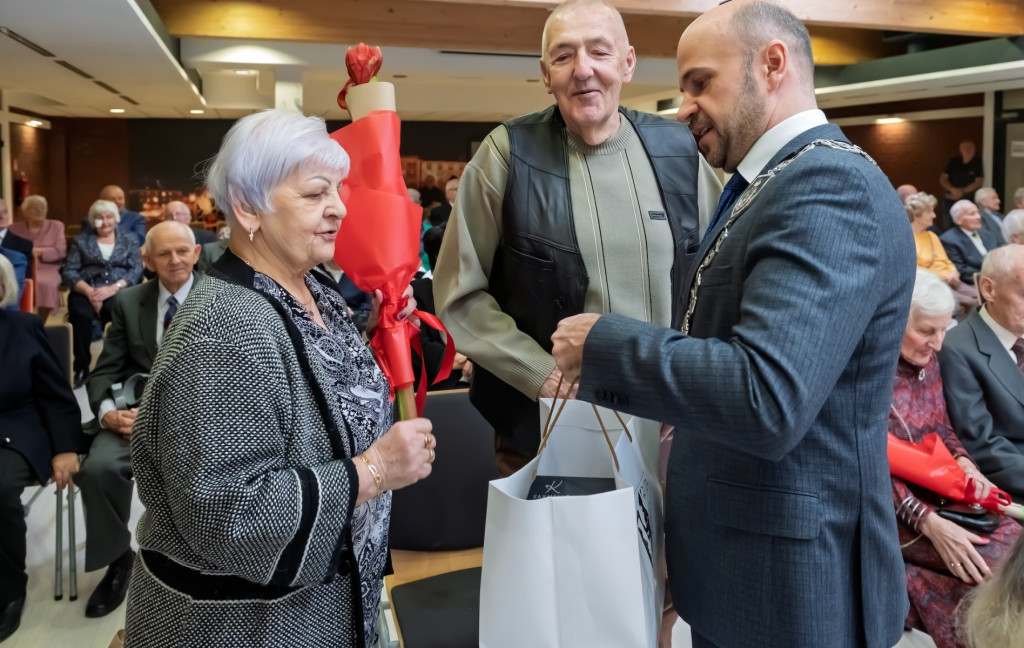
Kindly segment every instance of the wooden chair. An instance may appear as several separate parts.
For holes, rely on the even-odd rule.
[[[395,573],[388,577],[391,604],[404,648],[460,648],[478,645],[479,590],[488,485],[489,481],[498,477],[494,462],[492,429],[469,402],[467,390],[428,393],[424,414],[433,424],[438,443],[437,455],[430,478],[393,493],[390,542]]]
[[[35,294],[34,286],[36,282],[31,278],[26,278],[24,284],[23,290],[19,302],[19,309],[21,312],[34,313],[36,309]]]

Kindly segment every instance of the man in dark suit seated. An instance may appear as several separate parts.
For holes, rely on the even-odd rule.
[[[882,170],[816,108],[810,35],[794,15],[772,3],[735,0],[712,8],[689,25],[678,44],[677,59],[682,99],[677,118],[688,125],[708,163],[732,173],[683,291],[683,327],[662,327],[617,314],[584,314],[562,320],[553,336],[555,361],[567,381],[579,380],[577,398],[676,427],[667,467],[665,542],[671,602],[691,628],[693,648],[765,646],[832,648],[889,648],[899,641],[909,606],[892,499],[886,441],[892,385],[915,277],[914,243],[905,212]]]
[[[978,283],[979,291],[986,303],[948,333],[938,356],[949,418],[964,446],[988,479],[1011,494],[1014,500],[1024,500],[1024,338],[1024,245],[1011,244],[990,252],[982,265]]]
[[[25,278],[32,278],[33,242],[9,231],[12,220],[6,202],[0,197],[0,248],[13,251],[24,255],[26,262],[24,274],[20,279],[19,291],[23,284]]]
[[[164,205],[163,212],[163,221],[173,220],[181,223],[193,230],[197,245],[203,245],[214,242],[218,239],[216,234],[202,227],[191,227],[192,214],[187,204],[181,201],[173,200]]]
[[[90,406],[102,426],[74,480],[81,488],[86,520],[86,572],[110,566],[105,576],[90,597],[86,609],[86,617],[101,617],[118,608],[124,599],[134,558],[128,526],[132,491],[132,473],[129,441],[137,409],[115,400],[114,385],[122,385],[134,374],[147,374],[151,369],[158,347],[173,316],[190,291],[195,280],[192,270],[200,250],[187,226],[173,220],[154,225],[147,236],[144,263],[158,278],[118,292],[112,311],[112,317],[96,367],[86,382]]]
[[[983,187],[975,193],[975,203],[978,208],[982,223],[982,230],[990,232],[1003,244],[1007,243],[1002,230],[1004,215],[1000,210],[1001,201],[995,189],[991,187]]]
[[[984,255],[1002,245],[1001,240],[982,228],[982,219],[976,205],[968,200],[960,200],[952,205],[950,213],[955,225],[939,237],[949,258],[959,270],[961,282],[974,285],[974,274],[980,270]]]
[[[107,185],[100,190],[99,198],[103,200],[109,200],[117,205],[120,219],[117,226],[117,230],[122,233],[130,233],[134,235],[141,246],[146,236],[146,220],[140,213],[127,209],[124,191],[118,185]],[[81,232],[86,233],[92,231],[93,227],[88,217],[82,220]]]

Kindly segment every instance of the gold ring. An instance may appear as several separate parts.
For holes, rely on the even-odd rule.
[[[435,459],[435,453],[434,449],[429,449],[429,457],[428,461],[429,463],[433,463]]]
[[[429,448],[430,446],[430,434],[424,434],[424,448]]]

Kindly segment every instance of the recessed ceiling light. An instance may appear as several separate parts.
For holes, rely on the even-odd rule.
[[[124,113],[126,109],[120,108],[112,108],[108,111],[111,113],[118,114]]]
[[[258,71],[250,69],[237,69],[233,71],[237,75],[256,75]]]
[[[204,110],[200,109],[191,109],[189,112],[194,115],[199,115],[204,114]]]
[[[38,120],[31,120],[27,122],[27,126],[36,127],[40,126],[44,123]]]
[[[901,123],[905,121],[904,119],[897,117],[887,117],[885,118],[879,118],[875,120],[875,124],[890,124]]]

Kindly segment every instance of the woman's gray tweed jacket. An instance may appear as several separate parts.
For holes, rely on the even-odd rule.
[[[146,508],[137,529],[140,548],[128,592],[126,647],[353,647],[365,645],[358,572],[351,548],[350,520],[359,486],[351,455],[351,441],[335,399],[325,398],[326,379],[317,363],[308,363],[298,330],[276,305],[252,288],[254,272],[228,250],[208,277],[200,280],[178,312],[161,345],[132,434],[132,461],[140,499]]]

